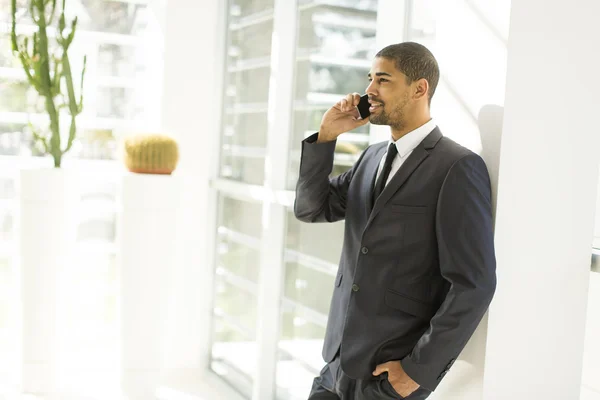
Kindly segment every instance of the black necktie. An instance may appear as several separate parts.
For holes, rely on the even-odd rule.
[[[383,190],[385,186],[391,170],[392,164],[394,159],[398,153],[395,143],[390,143],[384,165],[380,174],[376,182],[375,187],[373,193],[373,205]]]

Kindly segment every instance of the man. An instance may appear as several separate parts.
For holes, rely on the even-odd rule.
[[[360,119],[356,107],[361,96],[357,93],[347,95],[324,114],[319,132],[303,141],[299,180],[296,191],[295,216],[304,222],[330,222],[345,220],[344,244],[332,299],[323,352],[327,364],[315,380],[309,399],[371,400],[376,399],[425,399],[436,388],[471,336],[491,302],[496,284],[490,184],[487,168],[480,157],[445,137],[430,117],[430,104],[439,80],[439,69],[434,56],[423,46],[416,43],[402,43],[386,47],[377,54],[368,77],[370,82],[366,90],[371,105],[369,118]],[[341,134],[367,123],[391,126],[391,140],[368,147],[350,170],[334,178],[329,178],[333,163],[336,138]]]

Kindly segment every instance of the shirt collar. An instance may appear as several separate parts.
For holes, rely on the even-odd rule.
[[[435,122],[431,118],[431,120],[414,130],[408,133],[396,141],[395,144],[399,154],[403,159],[408,154],[414,150],[437,126]],[[394,143],[393,138],[389,138],[388,147],[390,143]]]

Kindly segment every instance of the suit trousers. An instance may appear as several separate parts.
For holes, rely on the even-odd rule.
[[[342,370],[340,366],[340,357],[338,352],[333,360],[322,369],[319,376],[314,379],[313,384],[308,400],[400,400],[404,399],[413,400],[424,400],[432,393],[424,388],[420,388],[407,397],[400,396],[393,388],[385,372],[378,376],[368,379],[353,379],[347,376]]]

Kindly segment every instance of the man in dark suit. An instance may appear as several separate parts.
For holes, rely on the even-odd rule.
[[[496,284],[490,181],[486,166],[480,157],[444,136],[430,117],[430,103],[439,79],[439,69],[434,56],[422,44],[402,43],[386,47],[377,54],[373,62],[366,91],[371,105],[369,118],[361,120],[356,107],[361,96],[357,93],[350,94],[324,113],[319,132],[303,141],[299,180],[296,189],[295,216],[304,222],[330,222],[345,220],[344,243],[332,298],[323,352],[327,364],[315,380],[309,399],[373,400],[378,399],[426,399],[438,385],[470,338],[491,302]],[[391,140],[369,146],[350,170],[331,179],[336,139],[339,135],[367,123],[391,126]]]

